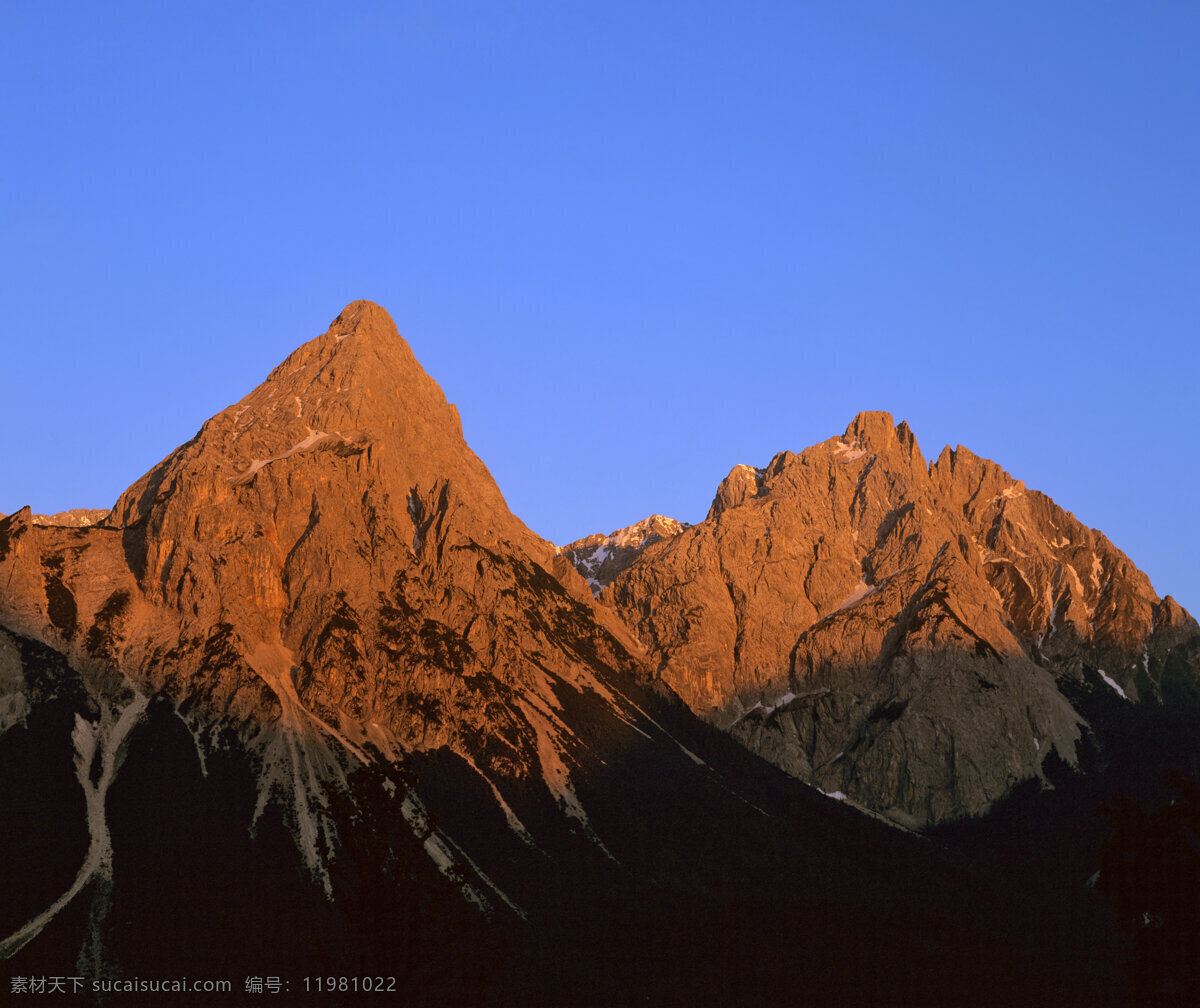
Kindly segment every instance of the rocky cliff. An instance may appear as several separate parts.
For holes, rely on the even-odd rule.
[[[884,413],[863,413],[842,434],[795,455],[784,451],[762,469],[739,465],[720,484],[706,521],[665,541],[624,570],[603,593],[646,647],[658,674],[700,713],[791,773],[913,826],[978,813],[1023,780],[1037,776],[1050,753],[1072,765],[1087,725],[1069,697],[1080,690],[1111,690],[1131,702],[1194,698],[1197,680],[1183,654],[1197,639],[1197,623],[1169,597],[1158,598],[1144,574],[1100,533],[1087,528],[1049,499],[962,446],[927,464],[910,429]]]
[[[231,736],[260,764],[258,809],[280,802],[310,870],[329,887],[328,854],[336,845],[336,826],[324,812],[323,790],[353,770],[429,751],[453,752],[487,782],[518,832],[522,828],[501,790],[535,786],[585,834],[589,825],[572,787],[574,733],[562,724],[564,697],[599,697],[594,717],[622,728],[636,714],[612,683],[645,675],[637,646],[611,612],[596,605],[579,575],[510,512],[488,471],[464,442],[457,412],[416,361],[385,311],[370,302],[354,302],[318,337],[301,346],[246,397],[206,422],[194,437],[131,486],[99,523],[38,521],[26,508],[0,521],[0,627],[49,647],[79,674],[93,710],[132,710],[150,697],[169,701],[192,733],[201,760]],[[30,706],[13,672],[9,721]]]

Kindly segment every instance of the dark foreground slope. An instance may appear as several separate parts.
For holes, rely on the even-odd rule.
[[[637,711],[627,726],[613,723],[596,697],[561,689],[565,716],[574,727],[576,798],[588,817],[586,831],[537,787],[509,789],[505,801],[528,831],[515,833],[485,780],[449,749],[358,772],[326,798],[339,840],[329,859],[333,898],[307,868],[279,810],[265,813],[249,831],[257,789],[253,758],[232,741],[200,763],[193,740],[169,703],[154,700],[131,733],[106,805],[113,855],[111,879],[97,879],[6,965],[12,975],[227,978],[240,990],[249,976],[279,977],[298,998],[307,975],[396,976],[390,1003],[444,1005],[804,1004],[879,1005],[914,999],[923,1004],[1119,1004],[1121,941],[1092,894],[1080,886],[1075,899],[1011,884],[940,845],[882,824],[787,777],[690,715],[684,706],[629,680],[619,684]],[[63,695],[44,703],[0,739],[5,770],[4,821],[51,838],[68,826],[53,855],[26,830],[4,829],[12,880],[2,901],[6,934],[68,886],[87,847],[72,769],[60,756],[80,698]],[[431,826],[454,841],[455,871],[442,874],[398,807],[409,793],[422,795]],[[38,666],[70,683],[70,672],[31,642],[18,641]],[[254,1001],[244,995],[173,995],[182,1003]],[[487,912],[463,899],[461,880],[491,898]],[[21,788],[17,768],[39,767],[37,794]]]

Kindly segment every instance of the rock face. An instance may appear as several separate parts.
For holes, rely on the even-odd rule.
[[[841,793],[908,825],[921,825],[980,812],[1022,780],[1037,776],[1049,753],[1073,765],[1085,722],[1068,697],[1079,690],[1113,689],[1132,702],[1195,696],[1196,680],[1182,653],[1197,640],[1197,623],[1170,598],[1158,599],[1145,575],[1105,538],[992,463],[959,446],[927,465],[909,428],[884,413],[863,413],[844,432],[797,455],[783,451],[763,470],[738,465],[720,485],[706,521],[667,540],[616,577],[604,593],[647,649],[658,674],[698,713],[732,732],[755,751],[829,793]]]
[[[486,469],[464,442],[457,415],[376,305],[357,301],[250,393],[130,487],[110,512],[0,517],[0,843],[0,953],[15,977],[52,975],[67,963],[87,978],[257,974],[397,976],[405,1000],[425,1004],[560,1004],[566,989],[590,1004],[768,1003],[797,985],[796,935],[805,935],[804,996],[817,1004],[923,1002],[989,1004],[1000,989],[1029,1004],[1052,988],[1062,1004],[1115,1004],[1118,951],[1098,928],[1083,929],[1060,892],[1017,892],[959,856],[821,796],[795,775],[912,823],[971,808],[1037,769],[1049,750],[1070,758],[1084,726],[1066,690],[1092,688],[1112,704],[1187,694],[1197,626],[1101,538],[961,449],[926,467],[909,432],[881,414],[859,417],[845,438],[729,476],[705,522],[693,529],[660,517],[556,551],[513,517]],[[791,771],[785,775],[691,712],[663,680],[739,739]],[[570,558],[596,583],[613,576],[612,606],[597,603]],[[853,947],[853,971],[832,968]]]
[[[370,302],[354,302],[341,313],[325,334],[301,346],[247,397],[206,422],[195,436],[130,487],[100,524],[39,521],[26,509],[0,521],[0,626],[51,648],[79,673],[97,708],[127,709],[147,696],[169,700],[192,732],[202,758],[229,732],[261,763],[258,810],[281,801],[307,864],[328,888],[327,853],[335,844],[335,826],[323,815],[322,789],[352,769],[428,751],[449,751],[468,764],[496,791],[536,785],[586,833],[586,817],[572,789],[571,733],[560,723],[564,696],[599,697],[598,718],[623,726],[632,712],[612,683],[645,675],[637,647],[611,611],[596,606],[579,576],[510,512],[488,471],[463,441],[458,413],[417,363],[386,312]],[[16,688],[3,709],[10,723],[28,706]]]
[[[606,536],[595,533],[560,548],[559,552],[583,576],[594,593],[598,593],[643,554],[650,546],[679,534],[692,526],[658,515],[653,515],[635,524],[615,531]]]

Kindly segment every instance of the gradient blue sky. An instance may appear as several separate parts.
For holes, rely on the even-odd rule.
[[[727,470],[838,434],[859,409],[885,409],[910,422],[927,457],[956,442],[994,460],[1108,535],[1149,573],[1157,590],[1200,612],[1200,454],[1194,401],[1200,358],[1200,9],[1194,2],[814,3],[356,3],[350,15],[330,3],[6,3],[0,4],[0,280],[4,317],[0,511],[110,505],[122,490],[359,296],[381,302],[462,415],[466,433],[518,515],[556,543],[659,512],[697,522]]]

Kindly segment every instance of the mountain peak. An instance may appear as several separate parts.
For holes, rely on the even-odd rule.
[[[678,535],[690,528],[690,524],[657,514],[653,514],[632,525],[618,529],[607,535],[593,534],[563,546],[559,550],[582,575],[594,593],[598,593],[623,571],[635,562],[649,546]]]
[[[330,325],[329,332],[341,339],[355,334],[375,336],[387,339],[398,339],[399,335],[394,321],[386,310],[370,300],[358,299],[347,304]]]
[[[1195,637],[1194,622],[1181,608],[1156,597],[1147,577],[1110,543],[994,463],[958,446],[927,468],[910,427],[881,411],[858,413],[843,435],[810,447],[798,456],[783,452],[765,470],[736,465],[720,485],[705,523],[671,537],[618,573],[603,596],[632,628],[664,680],[693,710],[746,741],[751,748],[828,793],[839,791],[904,823],[925,823],[980,812],[1020,779],[1037,777],[1050,749],[1072,764],[1083,721],[1054,682],[1113,684],[1132,700],[1162,698],[1169,652]],[[987,720],[965,714],[986,693]],[[948,776],[942,770],[957,762],[983,769]],[[951,727],[930,734],[930,722]]]
[[[865,411],[857,414],[846,429],[845,437],[857,441],[865,448],[882,449],[894,441],[896,434],[892,415],[885,411]]]
[[[129,488],[113,509],[112,525],[131,527],[156,512],[154,532],[188,544],[195,539],[195,514],[204,510],[224,530],[276,529],[281,541],[291,541],[307,527],[315,498],[323,500],[325,516],[345,511],[343,499],[372,503],[378,514],[411,526],[418,499],[431,495],[429,514],[453,499],[467,505],[460,517],[478,541],[492,546],[498,538],[518,543],[531,555],[550,564],[553,551],[510,513],[488,470],[464,442],[459,414],[433,379],[422,368],[386,310],[369,300],[349,302],[323,334],[300,345],[255,389],[204,424],[198,434]],[[345,514],[345,528],[357,528],[363,517]]]

